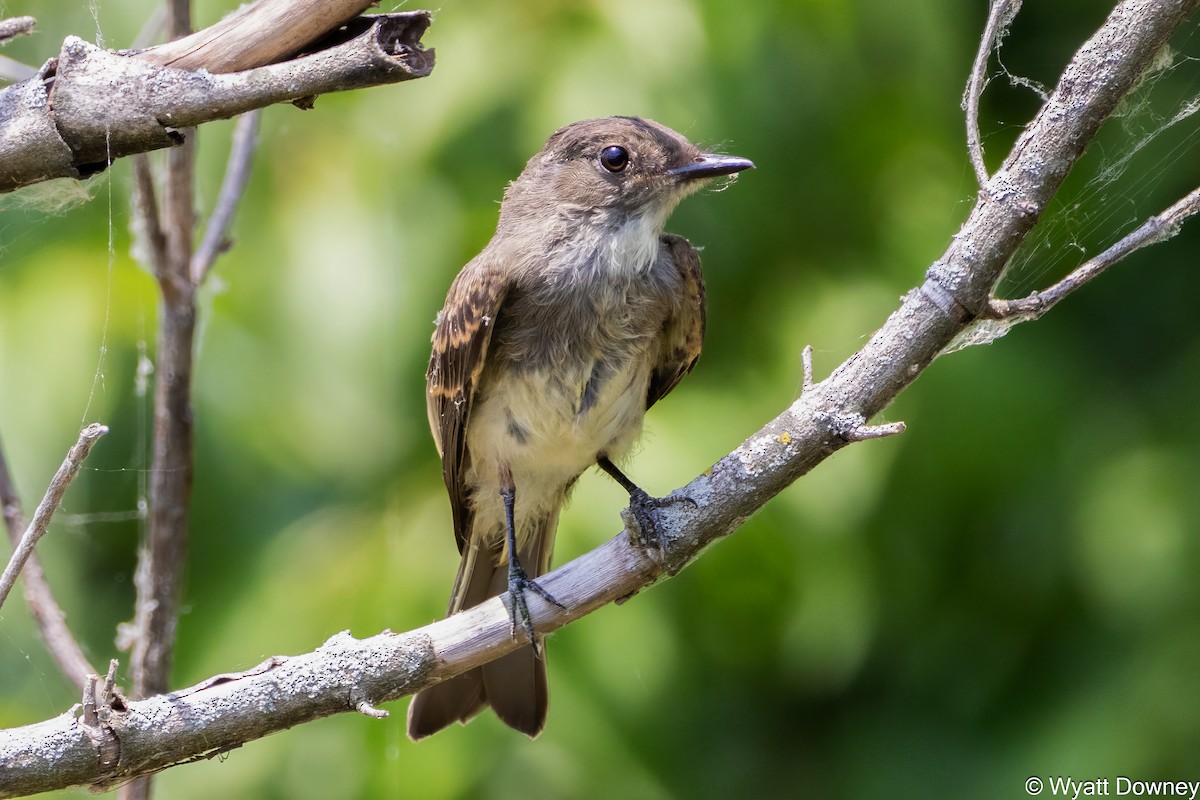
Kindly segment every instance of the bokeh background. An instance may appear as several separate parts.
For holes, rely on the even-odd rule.
[[[229,251],[205,292],[196,379],[197,480],[186,601],[172,686],[310,649],[342,629],[359,636],[420,626],[442,614],[457,560],[443,487],[424,416],[423,375],[432,321],[453,275],[491,236],[502,190],[553,129],[573,120],[616,113],[648,116],[759,165],[726,191],[688,199],[668,226],[703,246],[710,301],[706,356],[677,392],[654,409],[630,473],[655,494],[683,485],[785,407],[800,389],[800,348],[812,344],[819,378],[858,348],[942,251],[975,199],[959,102],[987,8],[981,0],[781,0],[740,5],[714,0],[454,0],[441,6],[426,39],[440,59],[430,79],[266,111],[261,148]],[[161,798],[890,797],[1022,797],[1028,775],[1200,780],[1200,372],[1198,222],[1171,241],[1135,256],[1039,322],[939,360],[883,416],[910,424],[905,436],[848,447],[794,486],[678,577],[556,633],[548,646],[553,703],[546,733],[531,743],[487,715],[414,746],[403,737],[405,701],[384,722],[346,713],[159,776]],[[148,409],[138,365],[153,357],[156,291],[130,254],[129,164],[84,185],[42,186],[0,199],[0,433],[29,511],[84,421],[111,425],[40,549],[55,590],[94,664],[114,657],[114,627],[130,616],[138,507],[147,468]],[[1046,285],[1200,182],[1196,120],[1167,124],[1200,90],[1196,24],[1103,133],[1004,282],[1010,297]],[[17,594],[0,610],[0,726],[18,726],[58,714],[78,700],[50,663]],[[1000,54],[1008,73],[1051,88],[1065,61],[1112,8],[1106,0],[1030,0]],[[39,64],[67,34],[127,47],[150,11],[149,0],[0,0],[0,13],[37,15],[40,31],[3,52]],[[561,524],[557,564],[617,533],[624,494],[601,475],[585,475]],[[1037,90],[1012,84],[995,61],[982,115],[988,162],[995,166],[1038,105]],[[199,132],[202,208],[215,199],[232,125],[222,122]],[[196,24],[215,22],[234,2],[197,2]]]

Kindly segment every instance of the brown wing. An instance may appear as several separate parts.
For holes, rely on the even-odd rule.
[[[451,285],[444,308],[438,316],[427,375],[427,409],[432,433],[442,459],[444,481],[451,501],[455,534],[460,553],[469,538],[471,521],[465,479],[470,457],[466,450],[466,431],[475,391],[483,369],[495,321],[508,287],[502,272],[486,250],[465,266]]]
[[[681,297],[679,305],[666,322],[659,357],[652,372],[648,389],[647,408],[668,394],[693,367],[700,355],[706,325],[706,309],[705,288],[699,256],[687,240],[673,234],[663,234],[660,258],[669,258],[677,269],[681,282]]]

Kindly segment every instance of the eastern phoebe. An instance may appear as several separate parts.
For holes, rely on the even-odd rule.
[[[678,133],[652,121],[629,116],[581,121],[558,130],[506,191],[495,236],[459,273],[438,316],[427,378],[427,412],[442,462],[461,562],[447,614],[452,614],[508,590],[514,638],[520,625],[532,645],[418,693],[409,707],[408,736],[418,740],[456,721],[465,722],[489,704],[504,723],[534,738],[544,727],[548,696],[541,637],[534,632],[524,594],[530,591],[558,605],[533,579],[549,570],[559,511],[576,479],[589,467],[599,465],[631,493],[631,507],[645,528],[653,529],[653,501],[612,464],[628,452],[640,432],[645,411],[674,388],[699,357],[705,324],[704,286],[698,254],[684,238],[663,233],[664,223],[678,202],[711,179],[754,167],[748,159],[704,153]]]

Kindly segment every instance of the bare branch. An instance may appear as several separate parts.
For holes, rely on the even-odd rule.
[[[46,579],[36,552],[30,554],[22,571],[25,601],[53,659],[66,679],[73,685],[82,689],[87,675],[95,672],[79,644],[66,625],[65,614],[55,599]],[[18,547],[26,526],[17,492],[10,475],[2,446],[0,446],[0,503],[13,550]]]
[[[1020,8],[1020,0],[991,0],[988,19],[982,36],[962,102],[962,106],[966,113],[966,131],[969,154],[980,188],[984,188],[990,179],[984,159],[978,120],[980,98],[987,82],[986,73],[988,61],[1004,30]]]
[[[1066,68],[1055,90],[1019,138],[1002,166],[989,183],[990,192],[983,194],[945,253],[927,272],[927,282],[935,282],[972,316],[985,313],[994,286],[1006,264],[1040,216],[1095,133],[1144,72],[1175,29],[1195,8],[1198,0],[1171,0],[1159,3],[1148,0],[1127,0],[1117,5],[1099,31],[1080,48]]]
[[[433,69],[434,53],[419,42],[430,22],[429,12],[409,12],[359,18],[346,27],[343,38],[300,58],[230,74],[212,74],[208,71],[193,72],[154,65],[144,59],[109,52],[69,36],[58,58],[45,64],[34,78],[0,90],[0,162],[6,166],[0,177],[0,193],[56,177],[85,178],[105,169],[113,160],[136,153],[177,146],[182,140],[181,130],[276,103],[296,101],[335,91],[342,91],[424,77]],[[51,109],[48,84],[53,78],[54,103]]]
[[[233,135],[230,155],[223,180],[214,209],[206,225],[204,235],[191,262],[190,274],[193,282],[197,287],[203,284],[215,260],[228,246],[228,234],[239,202],[249,178],[253,156],[257,148],[260,111],[254,110],[238,118]]]
[[[156,352],[154,413],[147,541],[139,559],[136,605],[133,624],[122,638],[132,639],[131,664],[135,694],[141,696],[165,691],[170,664],[186,547],[186,533],[192,477],[192,418],[190,402],[194,334],[196,317],[195,290],[188,274],[190,251],[168,252],[166,270],[158,275],[163,297]]]
[[[1175,236],[1186,220],[1200,212],[1200,186],[1162,212],[1146,220],[1142,225],[1047,289],[1040,292],[1035,292],[1024,298],[1012,300],[992,299],[989,303],[989,315],[1000,320],[1018,318],[1022,321],[1039,318],[1058,303],[1112,266],[1139,249],[1164,241]]]
[[[1169,37],[1200,0],[1124,0],[1073,58],[1057,88],[989,184],[1004,191],[983,195],[943,256],[928,271],[924,290],[915,288],[861,350],[742,444],[671,496],[691,500],[668,504],[659,510],[661,549],[645,550],[625,532],[539,580],[565,607],[529,598],[536,629],[544,634],[682,570],[711,543],[728,534],[778,492],[851,441],[899,432],[900,425],[867,426],[986,306],[1002,270],[1093,135]],[[137,701],[124,710],[108,708],[108,726],[121,743],[121,762],[114,768],[99,768],[99,753],[71,714],[23,728],[0,732],[0,769],[17,764],[0,796],[87,783],[104,786],[185,761],[217,755],[254,738],[332,713],[360,712],[486,663],[523,645],[513,639],[503,595],[441,621],[404,634],[384,633],[362,641],[340,634],[311,654],[271,660],[248,673],[211,679],[191,689]]]
[[[260,0],[240,8],[209,28],[148,49],[139,56],[155,63],[180,69],[194,70],[202,67],[213,73],[229,73],[276,62],[300,51],[316,39],[357,17],[376,3],[371,0]]]
[[[158,275],[166,269],[167,252],[166,239],[161,226],[158,204],[149,158],[146,154],[138,154],[133,157],[133,176],[132,197],[134,208],[134,236],[148,267],[152,274]]]
[[[166,153],[163,199],[157,211],[165,241],[165,258],[155,270],[161,294],[154,406],[148,523],[145,542],[138,555],[134,624],[122,632],[125,637],[132,636],[131,667],[134,697],[143,697],[163,692],[169,685],[189,535],[190,497],[194,474],[191,390],[196,308],[191,266],[196,218],[194,193],[195,129],[181,130],[182,143]],[[191,34],[191,0],[165,0],[167,35],[173,40]],[[152,776],[144,775],[121,787],[119,800],[150,800]]]
[[[19,16],[0,20],[0,46],[2,46],[18,36],[31,34],[36,24],[35,18],[31,16]]]
[[[47,531],[50,521],[64,494],[97,440],[108,432],[108,428],[99,424],[92,424],[82,430],[75,445],[71,447],[64,461],[52,479],[42,501],[36,509],[32,520],[24,533],[0,579],[0,606],[2,606],[17,578],[34,549],[37,542]]]

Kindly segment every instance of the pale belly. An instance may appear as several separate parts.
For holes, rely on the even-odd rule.
[[[503,506],[499,495],[501,467],[510,468],[516,490],[516,523],[519,539],[527,523],[559,503],[572,482],[603,454],[615,461],[628,452],[641,432],[650,369],[643,359],[634,359],[638,366],[626,363],[598,384],[589,396],[587,389],[591,366],[565,381],[548,382],[543,371],[512,372],[493,380],[477,397],[467,432],[467,445],[472,457],[468,483],[475,488],[473,499],[478,521],[503,529]]]

